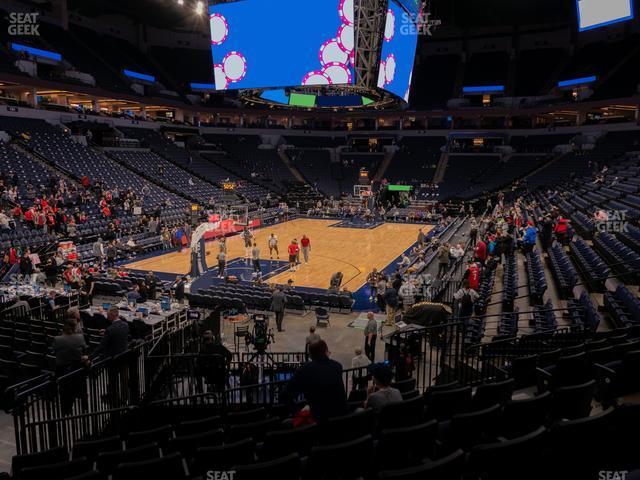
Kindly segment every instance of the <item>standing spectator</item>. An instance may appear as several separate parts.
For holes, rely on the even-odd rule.
[[[413,282],[409,280],[403,283],[398,292],[398,294],[402,300],[403,309],[405,311],[409,308],[415,304],[416,296],[419,293]]]
[[[83,334],[78,332],[78,326],[76,318],[72,316],[66,316],[61,335],[54,337],[52,346],[56,359],[56,372],[57,376],[63,375],[82,366],[88,362],[88,356],[83,354],[87,348],[86,342]]]
[[[101,342],[96,348],[93,353],[94,356],[98,355],[102,355],[106,357],[113,357],[127,350],[129,338],[129,327],[127,322],[120,318],[118,308],[112,305],[107,312],[107,320],[110,324],[105,331]]]
[[[568,239],[568,225],[569,221],[563,217],[559,217],[556,223],[555,227],[554,232],[559,243],[566,246]]]
[[[381,273],[379,277],[376,290],[377,294],[376,299],[378,307],[380,311],[384,312],[386,308],[386,304],[384,300],[384,296],[386,288],[387,282],[386,276]]]
[[[541,223],[540,239],[542,247],[542,249],[546,251],[551,245],[552,241],[552,235],[554,227],[550,215],[547,214],[542,220]]]
[[[325,422],[328,418],[344,415],[348,412],[345,389],[342,376],[342,365],[329,357],[328,347],[325,341],[321,340],[309,346],[311,361],[301,366],[295,373],[285,388],[283,396],[287,404],[291,404],[299,394],[303,394],[307,402],[313,419],[319,423]]]
[[[447,273],[449,265],[449,258],[450,254],[449,249],[449,244],[446,242],[439,247],[437,255],[439,267],[437,274],[438,277],[444,276]]]
[[[106,250],[107,262],[107,266],[112,268],[115,266],[117,255],[117,248],[115,243],[112,239],[108,245]]]
[[[458,302],[458,306],[459,318],[462,319],[465,324],[468,325],[473,312],[475,302],[479,298],[479,294],[474,290],[470,288],[470,284],[468,279],[465,279],[461,289],[454,293],[454,297]]]
[[[475,247],[477,241],[478,231],[478,226],[475,217],[471,217],[470,228],[469,236],[470,240],[470,246]]]
[[[426,239],[426,237],[424,233],[422,228],[420,228],[419,231],[417,239],[419,246],[424,246]]]
[[[272,294],[271,303],[271,310],[275,313],[277,329],[280,332],[284,331],[282,328],[285,309],[286,303],[286,297],[284,293],[279,286]]]
[[[367,315],[368,321],[365,327],[364,333],[365,339],[364,352],[371,362],[375,362],[375,352],[378,330],[378,326],[374,316],[373,312],[368,312]]]
[[[370,291],[369,302],[373,301],[377,295],[377,285],[379,280],[379,276],[376,268],[372,268],[374,269],[368,274],[367,281],[370,287]]]
[[[174,294],[175,299],[181,304],[184,302],[185,294],[185,284],[184,279],[182,276],[178,276],[176,279]]]
[[[393,287],[392,283],[390,281],[386,286],[384,295],[384,299],[386,307],[387,316],[386,325],[389,326],[395,326],[395,313],[398,307],[399,302],[397,292]]]
[[[322,339],[321,338],[320,335],[316,333],[316,327],[312,325],[309,329],[309,335],[306,337],[305,342],[305,351],[307,354],[309,350],[309,346],[312,344]]]
[[[103,242],[101,237],[98,237],[94,243],[92,247],[94,258],[95,256],[95,261],[99,268],[102,268],[104,261],[105,251]]]
[[[355,355],[351,361],[351,368],[363,368],[369,366],[371,363],[370,359],[364,354],[361,347],[355,347]]]
[[[477,242],[474,254],[477,261],[479,261],[483,266],[487,258],[487,246],[485,242],[481,239]]]
[[[30,253],[29,249],[25,249],[25,250],[20,258],[19,265],[19,270],[25,284],[29,284],[31,280],[31,276],[34,270],[33,263],[31,259]]]
[[[537,233],[538,233],[536,228],[531,221],[529,221],[522,240],[522,244],[524,253],[531,252],[536,244]]]

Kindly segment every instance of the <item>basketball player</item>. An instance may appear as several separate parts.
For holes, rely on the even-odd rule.
[[[295,272],[297,260],[299,252],[299,248],[297,243],[295,239],[294,238],[288,248],[290,268],[290,272]]]
[[[303,235],[300,244],[301,242],[301,247],[305,264],[307,264],[309,259],[309,255],[311,248],[310,243],[310,239],[305,235]]]
[[[260,259],[260,248],[256,245],[258,244],[254,242],[253,247],[251,252],[252,258],[253,268],[254,272],[258,272],[259,273],[261,272]]]
[[[219,274],[218,273],[219,278],[223,278],[224,276],[225,269],[226,265],[226,254],[224,251],[220,251],[217,257],[218,262]]]
[[[245,248],[245,258],[247,262],[248,263],[251,257],[251,252],[253,245],[253,235],[250,230],[246,227],[245,227],[243,232],[243,236]]]
[[[219,252],[224,252],[225,254],[227,249],[226,246],[226,240],[224,236],[223,236],[221,237],[220,237],[218,245],[219,247]]]
[[[278,243],[278,239],[273,232],[271,234],[268,240],[268,244],[270,256],[271,259],[273,259],[273,253],[275,250],[276,256],[276,258],[279,259]]]

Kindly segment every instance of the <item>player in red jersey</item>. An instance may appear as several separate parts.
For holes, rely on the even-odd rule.
[[[288,247],[289,259],[290,267],[290,271],[295,271],[298,255],[300,250],[297,241],[294,239]]]

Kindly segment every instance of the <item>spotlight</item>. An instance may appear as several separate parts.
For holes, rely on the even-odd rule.
[[[202,1],[198,1],[196,4],[195,11],[197,15],[202,15],[204,12],[204,4]]]
[[[181,6],[185,5],[184,4],[184,0],[177,0],[177,4]]]

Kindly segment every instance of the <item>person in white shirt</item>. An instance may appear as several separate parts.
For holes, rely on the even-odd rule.
[[[464,249],[460,243],[456,245],[455,245],[450,248],[450,256],[451,260],[450,265],[451,265],[464,256]]]
[[[399,265],[399,268],[405,268],[409,266],[411,262],[410,258],[405,254],[403,252],[401,259],[401,260],[398,265]]]
[[[0,212],[0,228],[7,230],[11,228],[9,224],[9,218],[4,212]]]
[[[402,285],[399,290],[398,295],[401,297],[404,309],[406,310],[415,304],[415,298],[418,292],[418,291],[412,281],[405,281]]]
[[[361,347],[357,347],[355,350],[355,355],[351,361],[351,368],[363,368],[369,366],[371,362],[368,357],[364,355]]]
[[[268,240],[268,244],[270,256],[271,259],[273,259],[273,253],[275,250],[276,256],[276,258],[279,259],[278,243],[278,239],[276,235],[272,233],[271,234]]]

